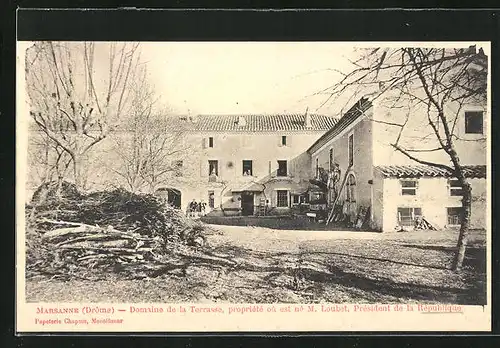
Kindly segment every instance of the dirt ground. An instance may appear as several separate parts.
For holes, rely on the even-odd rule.
[[[485,231],[472,231],[463,271],[456,273],[449,269],[452,260],[458,231],[430,231],[383,233],[336,231],[313,231],[277,230],[260,227],[222,226],[212,226],[219,231],[208,238],[209,247],[198,257],[187,259],[184,269],[163,274],[157,277],[138,280],[122,280],[112,275],[106,280],[91,282],[81,280],[61,281],[41,279],[27,281],[26,294],[28,302],[163,302],[298,303],[411,303],[484,304],[486,300],[485,276],[486,270]]]

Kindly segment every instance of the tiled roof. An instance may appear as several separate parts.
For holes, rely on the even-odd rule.
[[[177,116],[168,116],[167,121],[166,131],[216,132],[268,132],[291,131],[319,131],[324,132],[332,128],[337,122],[338,118],[334,116],[321,115],[317,114],[309,114],[310,118],[310,127],[306,127],[305,118],[304,114],[247,114],[236,115],[199,115],[192,118]],[[116,130],[121,131],[127,131],[125,124],[120,124]],[[30,130],[40,130],[35,124],[30,123]],[[242,116],[244,119],[244,126],[238,122]]]
[[[304,114],[251,114],[249,115],[199,115],[194,118],[195,122],[188,120],[182,120],[179,118],[173,119],[171,127],[180,128],[190,131],[206,131],[255,132],[296,131],[326,131],[335,125],[337,118],[332,116],[314,114],[310,114],[311,127],[306,127]],[[242,116],[244,119],[244,126],[238,122]]]
[[[374,168],[386,178],[408,178],[431,177],[443,177],[447,178],[454,177],[453,172],[441,168],[424,165],[388,165],[384,166],[378,166]],[[464,166],[465,176],[468,178],[486,178],[486,165],[471,165],[469,166]]]
[[[319,148],[338,135],[350,125],[363,115],[363,113],[371,107],[372,103],[366,98],[361,98],[358,102],[349,109],[338,121],[334,126],[313,144],[308,150],[308,152],[312,152]]]

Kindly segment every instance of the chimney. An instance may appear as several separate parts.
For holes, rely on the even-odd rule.
[[[188,109],[188,113],[187,120],[192,123],[196,123],[198,119],[198,116],[196,115],[193,116],[191,111],[192,110]]]
[[[312,128],[311,116],[310,115],[308,112],[308,106],[305,113],[305,119],[304,123],[306,128]]]
[[[246,126],[246,120],[244,116],[240,115],[238,118],[238,126],[242,127],[245,126]]]

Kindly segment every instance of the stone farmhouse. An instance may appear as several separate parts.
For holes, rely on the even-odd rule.
[[[382,231],[392,231],[397,227],[414,226],[415,220],[423,217],[438,228],[458,225],[461,211],[461,188],[453,178],[452,174],[443,169],[417,163],[390,146],[395,140],[400,129],[391,124],[401,116],[399,110],[385,106],[383,102],[373,102],[366,98],[362,98],[328,131],[307,150],[311,158],[312,171],[317,177],[322,170],[327,171],[337,165],[342,177],[346,176],[345,187],[341,193],[340,201],[345,213],[354,220],[359,209],[364,206],[369,212],[368,219],[372,229]],[[458,110],[455,145],[462,164],[466,166],[466,174],[471,184],[473,197],[471,219],[471,228],[484,228],[486,220],[487,159],[486,142],[487,119],[485,107],[476,105]],[[433,139],[425,130],[426,123],[417,118],[420,111],[423,117],[424,110],[412,110],[411,123],[404,137],[407,141],[406,148],[432,149]],[[451,163],[442,150],[417,153],[421,158],[434,163]]]
[[[190,145],[189,156],[176,162],[179,169],[170,182],[170,186],[163,189],[169,201],[185,210],[191,200],[204,201],[211,215],[256,215],[264,208],[267,214],[280,214],[287,213],[291,207],[307,201],[310,187],[310,156],[305,151],[327,131],[335,125],[337,118],[330,116],[307,114],[253,115],[201,115],[183,119],[185,139]]]
[[[416,219],[424,217],[435,226],[440,228],[458,224],[461,207],[461,191],[451,174],[436,168],[418,164],[397,152],[390,145],[398,134],[391,125],[400,112],[381,103],[362,98],[340,117],[313,114],[235,115],[208,115],[173,117],[169,128],[173,133],[182,128],[181,140],[188,150],[180,156],[169,159],[176,170],[170,173],[165,183],[155,188],[156,192],[166,197],[171,204],[185,210],[192,200],[205,202],[210,215],[275,215],[288,214],[297,207],[307,208],[317,197],[321,173],[331,174],[334,167],[342,180],[345,176],[345,185],[341,188],[341,179],[335,185],[334,190],[339,196],[338,203],[353,224],[361,208],[365,210],[367,223],[372,230],[392,231],[397,227],[414,225]],[[456,147],[471,183],[473,196],[471,228],[486,227],[486,155],[487,112],[483,105],[464,107],[458,118]],[[109,149],[110,140],[106,139],[100,146],[94,159],[89,161],[88,178],[94,188],[101,189],[110,186],[124,186],[108,167],[117,160]],[[425,138],[426,133],[415,114],[410,119],[416,124],[407,126],[410,131],[404,138],[411,142],[427,147],[432,146],[432,137]],[[427,160],[448,164],[449,160],[441,151],[418,154]],[[37,169],[35,165],[29,164],[30,171],[27,186],[31,193],[39,184],[33,177]],[[128,134],[123,132],[113,136],[125,145]],[[326,202],[330,211],[335,194],[327,197]]]

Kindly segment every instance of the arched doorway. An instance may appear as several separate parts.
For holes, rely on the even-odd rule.
[[[181,209],[182,197],[181,191],[177,189],[173,188],[159,188],[155,193],[156,193],[156,195],[162,198],[166,199],[167,203],[175,208],[180,209]]]
[[[357,196],[356,183],[356,179],[353,173],[349,173],[346,184],[346,198],[345,202],[346,206],[346,212],[349,218],[349,222],[354,223],[356,219],[357,213]]]

